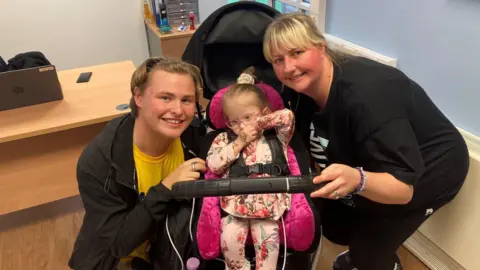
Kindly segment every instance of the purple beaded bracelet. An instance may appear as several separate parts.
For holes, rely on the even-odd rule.
[[[356,168],[360,173],[361,177],[360,182],[356,189],[354,193],[357,194],[358,194],[364,191],[365,190],[367,177],[362,167],[356,167]]]

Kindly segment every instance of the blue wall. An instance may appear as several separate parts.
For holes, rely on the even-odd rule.
[[[327,32],[333,35],[384,54],[398,59],[398,67],[423,86],[442,111],[459,127],[480,136],[480,4],[480,0],[363,0],[359,1],[343,0],[328,0],[327,5]]]

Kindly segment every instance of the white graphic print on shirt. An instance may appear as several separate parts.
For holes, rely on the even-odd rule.
[[[318,130],[316,129],[314,124],[311,122],[310,129],[310,134],[309,138],[310,146],[310,151],[311,155],[322,170],[327,167],[328,159],[326,150],[328,146],[329,140],[321,136],[323,134]],[[356,207],[353,201],[353,195],[350,194],[340,199],[338,199],[347,205],[352,207]]]
[[[309,139],[310,143],[310,152],[312,156],[320,167],[322,169],[326,168],[326,167],[328,160],[326,154],[326,149],[328,145],[328,140],[322,137],[317,134],[313,123],[311,123],[310,128],[310,135]]]

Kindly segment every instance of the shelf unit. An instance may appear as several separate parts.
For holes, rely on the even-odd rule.
[[[169,25],[173,27],[181,25],[183,21],[186,25],[190,25],[189,13],[194,11],[195,17],[195,24],[199,24],[199,5],[198,0],[164,0],[167,9],[167,13]]]

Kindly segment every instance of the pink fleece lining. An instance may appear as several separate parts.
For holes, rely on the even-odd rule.
[[[302,251],[308,249],[312,243],[315,235],[315,222],[312,210],[303,194],[292,194],[291,208],[284,216],[285,230],[287,238],[287,246],[293,250]],[[219,197],[208,197],[203,199],[202,207],[199,219],[197,225],[197,241],[200,254],[204,259],[213,259],[220,256],[221,249],[220,245],[221,221]],[[228,88],[224,88],[216,93],[212,99],[210,105],[209,115],[211,123],[217,128],[225,128],[225,122],[221,102],[223,95]],[[269,100],[272,110],[284,109],[283,101],[277,91],[271,87],[265,84],[258,84],[259,87],[264,90]],[[287,153],[289,167],[292,175],[300,175],[300,170],[293,150],[288,146]],[[205,179],[221,178],[207,169]],[[282,223],[279,223],[280,241],[283,245],[284,240]]]

